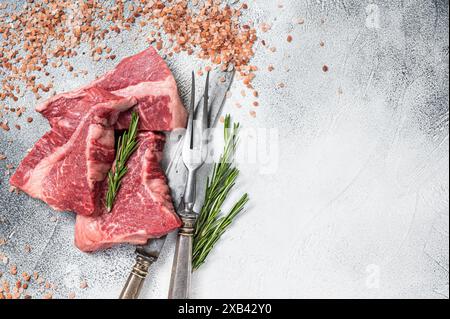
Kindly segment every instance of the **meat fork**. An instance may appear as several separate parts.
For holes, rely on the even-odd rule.
[[[188,299],[189,297],[192,269],[192,260],[193,240],[195,223],[198,215],[194,210],[196,198],[196,176],[198,169],[204,164],[207,154],[207,147],[206,130],[209,126],[208,119],[209,87],[209,72],[208,72],[205,86],[203,107],[200,112],[195,107],[195,76],[193,71],[192,78],[191,99],[187,129],[183,144],[182,153],[182,158],[188,174],[185,191],[183,196],[184,208],[179,214],[183,224],[178,233],[169,291],[169,299]]]

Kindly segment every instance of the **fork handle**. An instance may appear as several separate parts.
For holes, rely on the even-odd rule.
[[[191,282],[192,266],[192,256],[193,242],[194,228],[196,217],[194,214],[186,216],[181,216],[183,224],[178,233],[174,258],[168,298],[171,299],[189,299]]]

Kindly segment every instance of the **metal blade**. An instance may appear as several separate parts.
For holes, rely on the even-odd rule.
[[[147,258],[151,258],[152,260],[156,260],[159,256],[164,244],[166,237],[167,236],[165,236],[158,239],[149,240],[146,245],[136,247],[136,253],[142,256]]]
[[[166,153],[172,154],[169,161],[163,161],[162,165],[165,169],[175,206],[183,205],[182,197],[186,181],[184,171],[184,165],[182,159],[182,151],[183,139],[175,142],[169,140],[166,145]],[[210,82],[212,88],[209,92],[209,102],[210,104],[208,120],[212,128],[216,126],[226,100],[226,96],[234,79],[235,71],[233,70],[228,72],[215,72],[214,77]],[[149,258],[153,260],[158,258],[166,239],[166,236],[156,239],[150,239],[147,244],[136,248],[136,253],[145,258]],[[203,96],[197,105],[202,105],[204,100]],[[171,152],[172,148],[175,151]]]
[[[209,123],[211,128],[215,128],[219,120],[224,105],[226,100],[227,94],[230,89],[234,79],[235,73],[234,69],[229,72],[219,73],[222,75],[217,76],[215,80],[210,83],[218,83],[210,93],[210,106]]]

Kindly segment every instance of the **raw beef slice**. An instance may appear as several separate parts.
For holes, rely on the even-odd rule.
[[[179,227],[181,223],[174,210],[166,178],[159,164],[164,146],[164,135],[158,133],[146,132],[138,134],[139,146],[127,163],[128,171],[123,179],[112,210],[109,214],[105,209],[99,215],[85,216],[78,215],[76,220],[75,233],[75,244],[81,251],[94,251],[107,248],[119,243],[145,244],[149,238],[158,238]],[[104,194],[108,184],[104,183]]]
[[[114,160],[115,155],[114,126],[120,113],[127,110],[136,104],[136,99],[119,97],[99,88],[90,88],[82,98],[66,102],[84,106],[89,112],[79,112],[76,116],[60,119],[57,126],[53,128],[39,140],[21,163],[10,180],[11,185],[17,187],[31,196],[42,200],[56,210],[65,211],[71,211],[84,215],[91,215],[96,209],[101,185]]]
[[[57,95],[37,107],[36,110],[49,120],[51,127],[59,124],[61,120],[72,117],[71,113],[77,113],[81,111],[80,106],[72,103],[66,103],[66,100],[72,100],[83,96],[86,90],[93,87],[98,87],[120,96],[127,97],[137,97],[138,103],[134,109],[140,114],[139,129],[147,131],[168,131],[178,128],[185,128],[187,113],[179,97],[176,82],[171,72],[164,61],[152,47],[138,54],[124,59],[114,69],[85,87],[71,92]],[[120,115],[115,129],[127,129],[129,125],[132,109]]]

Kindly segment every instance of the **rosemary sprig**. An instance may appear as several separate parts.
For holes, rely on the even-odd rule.
[[[127,172],[126,164],[128,160],[137,147],[138,143],[136,138],[137,134],[137,130],[139,119],[137,112],[133,112],[131,117],[131,121],[128,129],[118,140],[118,145],[115,163],[114,167],[109,171],[108,176],[108,190],[106,196],[106,201],[105,205],[108,212],[110,212],[112,209],[116,195],[120,187],[122,178],[124,177]]]
[[[248,194],[244,194],[232,207],[230,211],[225,215],[220,214],[224,203],[234,186],[239,173],[233,162],[236,148],[238,141],[237,136],[239,129],[239,124],[234,123],[232,128],[231,119],[227,114],[224,124],[224,136],[225,144],[223,152],[218,163],[214,164],[212,175],[207,180],[207,185],[205,195],[204,202],[196,223],[196,230],[194,235],[193,258],[193,269],[196,270],[203,264],[216,243],[228,228],[238,214],[242,212],[249,199]]]

